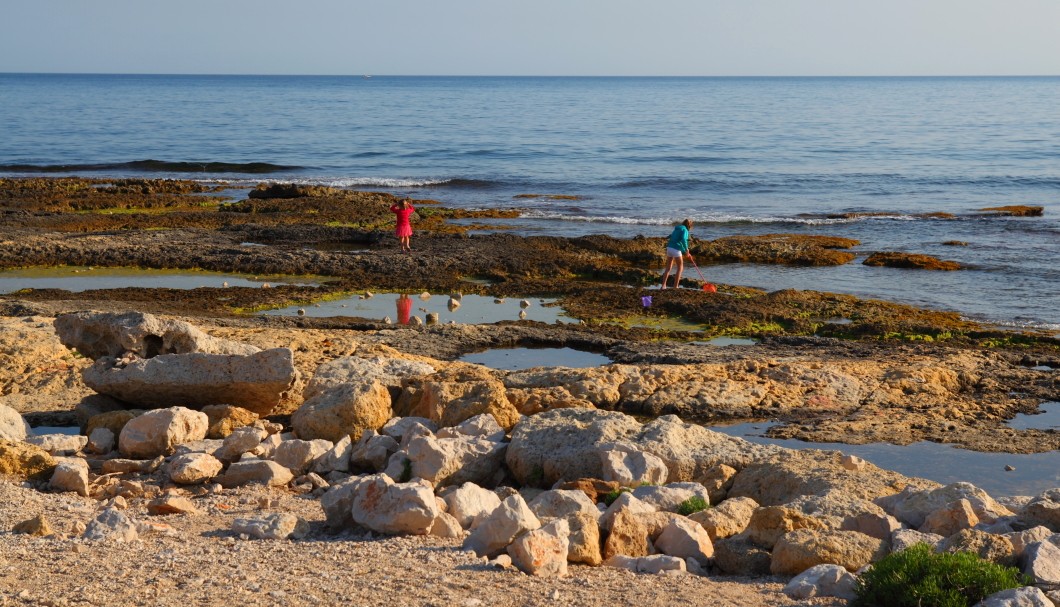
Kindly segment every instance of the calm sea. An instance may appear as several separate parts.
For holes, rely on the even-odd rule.
[[[299,181],[406,193],[464,207],[516,207],[524,210],[518,229],[527,234],[577,235],[592,233],[665,236],[672,222],[687,217],[698,221],[694,236],[705,239],[736,234],[788,233],[841,235],[861,240],[860,255],[882,250],[924,253],[961,262],[968,269],[946,273],[866,267],[858,261],[839,268],[784,268],[750,265],[723,265],[704,268],[712,280],[769,289],[792,288],[836,291],[955,310],[972,318],[1013,326],[1036,326],[1060,331],[1060,78],[599,78],[180,76],[0,74],[0,175],[158,176],[230,181],[236,189],[267,181]],[[979,208],[1015,204],[1044,205],[1044,218],[987,218],[975,213]],[[827,215],[846,212],[890,213],[889,217],[835,219]],[[521,194],[578,195],[577,200],[515,198]],[[924,219],[917,213],[952,212],[958,219]],[[966,241],[966,248],[941,244],[951,240]]]

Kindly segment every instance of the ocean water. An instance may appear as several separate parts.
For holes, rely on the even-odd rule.
[[[1060,331],[1060,133],[1060,78],[594,78],[181,76],[0,74],[0,175],[146,176],[222,180],[239,189],[270,181],[296,181],[392,192],[435,199],[454,207],[521,209],[520,233],[573,236],[591,234],[666,236],[673,222],[688,217],[696,221],[694,237],[708,239],[737,234],[791,233],[836,235],[860,239],[857,261],[839,268],[793,268],[727,264],[702,268],[712,281],[761,287],[830,290],[957,311],[971,318],[1007,326],[1028,326]],[[859,262],[874,250],[923,253],[961,262],[967,269],[946,273],[866,267]],[[1045,206],[1044,218],[985,217],[978,208],[1017,204]],[[954,220],[919,217],[931,212],[953,213]],[[849,213],[887,213],[886,217],[835,217]],[[568,198],[524,198],[522,194],[560,195]],[[945,246],[954,239],[969,246]]]

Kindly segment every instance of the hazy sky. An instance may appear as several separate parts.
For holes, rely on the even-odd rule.
[[[185,0],[169,2],[148,0],[0,0],[5,28],[0,40],[0,72],[96,72],[143,73],[568,75],[1060,75],[1060,0],[521,0]]]

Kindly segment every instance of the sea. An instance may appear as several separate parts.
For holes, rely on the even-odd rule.
[[[839,267],[805,268],[747,264],[701,265],[709,281],[762,288],[833,291],[945,310],[996,326],[1060,332],[1060,77],[697,78],[681,77],[522,77],[296,76],[0,74],[0,176],[63,175],[197,179],[224,184],[237,199],[259,183],[300,182],[429,198],[453,207],[518,209],[521,217],[504,222],[523,235],[667,236],[676,221],[692,218],[694,240],[746,234],[818,234],[857,238],[856,261]],[[860,262],[876,250],[921,253],[959,262],[963,270],[948,272],[867,267]],[[1043,217],[997,217],[980,209],[1011,205],[1044,206]],[[926,217],[926,213],[952,213],[952,218]]]

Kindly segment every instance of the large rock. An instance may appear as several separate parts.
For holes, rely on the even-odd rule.
[[[790,597],[796,599],[808,599],[814,597],[835,597],[847,600],[853,600],[856,596],[856,580],[854,576],[841,566],[830,564],[821,564],[810,568],[797,575],[784,587],[783,592]]]
[[[458,365],[423,378],[418,385],[419,403],[413,410],[424,412],[428,418],[444,427],[453,426],[480,414],[491,414],[500,426],[506,430],[512,428],[521,416],[513,404],[508,400],[504,385],[485,368],[475,365]]]
[[[74,492],[86,498],[89,494],[89,467],[87,461],[77,458],[63,458],[56,466],[49,483],[51,489],[62,492]]]
[[[778,447],[767,445],[758,445],[745,440],[709,430],[701,425],[686,423],[674,415],[664,415],[645,424],[631,441],[640,449],[662,459],[668,470],[668,482],[700,482],[714,474],[714,468],[722,464],[739,470],[755,462],[785,450]]]
[[[344,436],[349,436],[356,441],[366,429],[377,430],[391,418],[391,396],[384,384],[376,380],[348,384],[340,384],[306,399],[302,406],[292,415],[292,427],[299,437],[306,440],[321,439],[337,442]]]
[[[972,528],[979,523],[979,519],[975,512],[971,503],[965,499],[957,499],[933,511],[926,516],[924,522],[918,530],[925,533],[931,533],[946,536],[952,535],[961,530]]]
[[[592,516],[594,521],[600,516],[596,506],[583,492],[576,490],[549,490],[541,493],[532,499],[529,503],[530,508],[541,521],[548,521],[560,518],[566,518],[575,514],[582,513]]]
[[[796,529],[822,529],[826,526],[821,521],[798,510],[779,506],[770,506],[757,508],[753,513],[746,529],[746,534],[751,541],[760,546],[767,549],[773,549],[777,541],[786,534]]]
[[[217,480],[223,487],[234,487],[252,483],[270,486],[286,486],[294,477],[290,470],[276,462],[265,460],[247,460],[233,463]]]
[[[49,454],[39,447],[22,442],[5,439],[0,439],[0,475],[8,475],[23,479],[48,480],[56,466],[56,460]]]
[[[35,435],[26,437],[25,442],[38,446],[53,455],[71,455],[80,451],[88,444],[88,437],[83,435],[57,434],[45,434],[43,435]]]
[[[1052,600],[1040,589],[1032,585],[1000,591],[984,598],[981,602],[977,603],[975,607],[1055,607],[1055,599]]]
[[[770,551],[757,546],[744,535],[740,534],[714,542],[714,564],[721,572],[733,575],[754,576],[770,575],[771,557]]]
[[[599,452],[603,469],[602,480],[616,482],[623,486],[631,487],[646,484],[660,485],[665,483],[668,473],[665,462],[658,456],[631,448],[625,448],[621,445]]]
[[[953,502],[963,499],[967,501],[972,511],[981,522],[989,523],[1000,517],[1014,514],[995,501],[984,491],[969,483],[960,482],[929,490],[907,487],[899,493],[881,497],[875,500],[877,504],[900,521],[914,528],[920,528],[931,513],[948,506]]]
[[[24,440],[28,435],[32,434],[30,427],[19,412],[5,405],[0,404],[0,439],[4,439],[16,441]]]
[[[778,540],[772,551],[771,572],[778,575],[796,575],[816,565],[823,564],[833,564],[841,566],[850,571],[855,571],[887,555],[887,545],[884,541],[851,531],[836,531],[799,529],[786,534]]]
[[[513,430],[506,458],[507,465],[520,484],[547,488],[561,481],[571,481],[582,478],[600,478],[603,471],[599,455],[602,445],[634,437],[642,425],[630,416],[614,412],[575,408],[553,410],[522,418]]]
[[[114,313],[78,312],[59,316],[54,320],[54,327],[62,343],[89,358],[119,357],[129,352],[145,359],[164,354],[202,353],[247,355],[260,351],[256,346],[213,337],[186,322],[160,318],[150,314],[137,312]]]
[[[219,405],[206,405],[200,410],[209,417],[209,428],[206,438],[215,439],[223,439],[230,435],[235,429],[252,425],[259,419],[258,413],[232,405],[223,404]]]
[[[503,475],[502,465],[508,444],[470,437],[460,438],[437,438],[429,436],[421,436],[410,441],[403,454],[411,464],[411,477],[424,479],[437,486],[442,486],[471,482],[481,486],[494,487]],[[400,476],[401,471],[388,469],[388,474]],[[401,456],[395,456],[392,461],[398,460]]]
[[[223,470],[223,464],[218,458],[206,453],[190,453],[175,457],[168,463],[168,473],[170,480],[177,484],[190,485],[203,483],[216,477]]]
[[[1022,571],[1033,578],[1037,584],[1060,585],[1060,546],[1048,541],[1044,541],[1029,545],[1024,552],[1023,560],[1024,564]]]
[[[226,462],[236,461],[245,453],[251,452],[260,445],[263,440],[267,437],[267,433],[262,429],[254,426],[244,426],[233,430],[228,436],[224,438],[221,447],[213,454],[219,459]]]
[[[106,429],[110,431],[116,439],[120,436],[122,430],[127,423],[133,419],[143,414],[145,410],[129,410],[123,409],[100,413],[92,416],[86,420],[83,431],[86,436],[90,436],[98,429]]]
[[[653,552],[649,536],[649,530],[639,516],[628,508],[622,508],[615,513],[611,520],[610,530],[605,540],[602,557],[606,561],[617,555],[623,555],[633,557],[645,556]]]
[[[600,528],[598,522],[598,517],[594,514],[580,512],[568,515],[565,519],[568,523],[570,531],[568,538],[568,550],[567,561],[573,563],[582,563],[593,566],[601,565],[602,561]]]
[[[446,493],[444,499],[447,505],[447,510],[458,522],[463,529],[468,529],[477,517],[488,515],[501,505],[501,501],[495,492],[478,486],[473,483],[465,483],[460,486]]]
[[[549,577],[567,575],[567,565],[569,526],[566,520],[558,519],[539,528],[520,535],[508,546],[507,551],[516,567],[528,574]]]
[[[368,429],[362,433],[360,438],[352,447],[349,459],[350,470],[356,472],[363,472],[374,473],[384,471],[391,457],[400,447],[399,443],[393,437],[380,434],[374,430]]]
[[[319,366],[303,392],[303,399],[309,400],[349,385],[372,382],[378,382],[387,388],[394,399],[398,397],[406,379],[425,376],[435,373],[436,369],[432,365],[422,362],[399,358],[378,356],[367,358],[350,356],[334,359]]]
[[[1014,566],[1016,562],[1013,545],[1007,538],[982,531],[973,529],[964,529],[946,538],[935,549],[939,552],[966,552],[974,554],[985,560],[991,561],[1004,566]]]
[[[352,486],[351,516],[354,523],[380,533],[396,535],[400,534],[425,535],[429,532],[440,511],[431,485],[424,481],[416,481],[405,483],[394,483],[386,474],[375,474],[358,479]]]
[[[321,439],[309,440],[290,439],[280,443],[273,455],[273,460],[289,469],[297,476],[303,474],[308,471],[316,459],[327,453],[334,446],[331,441]]]
[[[741,497],[726,500],[714,507],[691,514],[689,518],[703,526],[712,541],[737,535],[746,529],[758,504],[752,498]]]
[[[208,428],[208,419],[205,414],[182,407],[173,407],[148,412],[129,421],[123,428],[119,437],[119,450],[124,456],[132,458],[151,458],[161,455],[170,455],[178,445],[204,439]]]
[[[142,408],[156,408],[180,405],[199,409],[208,405],[227,404],[241,407],[262,416],[269,414],[279,403],[283,393],[292,387],[297,377],[291,349],[277,348],[246,355],[205,354],[201,353],[160,355],[147,359],[136,359],[124,365],[112,357],[101,358],[83,372],[84,383],[98,392]]]
[[[646,485],[635,487],[632,492],[633,496],[653,507],[657,510],[667,512],[677,512],[682,504],[693,498],[700,498],[705,504],[709,505],[709,496],[705,487],[697,483],[675,483],[660,486]]]
[[[667,525],[653,542],[656,549],[661,553],[682,558],[693,558],[702,564],[707,564],[714,554],[714,549],[710,537],[702,526],[697,523],[686,518],[681,517],[673,520]]]
[[[1020,514],[1021,518],[1031,524],[1046,526],[1054,532],[1060,532],[1060,488],[1055,488],[1042,493],[1026,504]]]
[[[488,556],[492,557],[502,553],[515,538],[524,533],[538,528],[542,525],[519,494],[507,498],[489,514],[479,518],[471,533],[465,540],[463,545],[464,549],[473,551],[480,557]]]
[[[353,442],[349,436],[344,436],[337,442],[325,453],[317,458],[314,462],[312,467],[312,471],[321,474],[327,474],[331,472],[345,472],[349,471],[351,457],[353,450]]]

